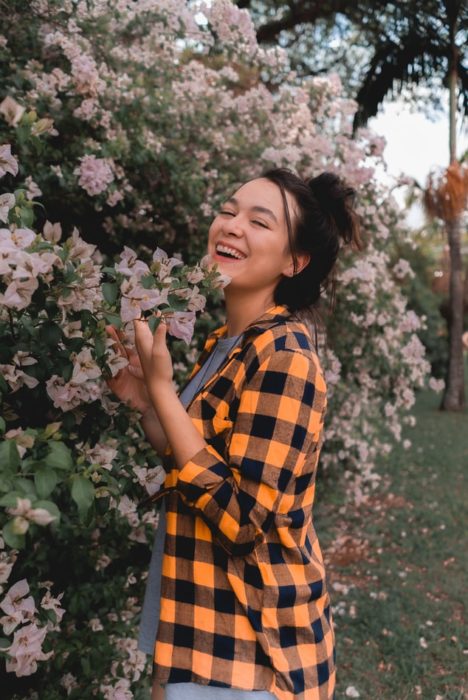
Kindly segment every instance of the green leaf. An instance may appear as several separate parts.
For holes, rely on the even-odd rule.
[[[3,434],[6,430],[6,425],[5,421],[1,416],[0,419],[0,432]]]
[[[0,465],[2,465],[2,468],[8,467],[11,469],[15,469],[19,467],[20,463],[20,456],[18,451],[17,446],[14,440],[6,440],[0,443]]]
[[[4,394],[8,393],[10,390],[10,388],[3,376],[0,373],[0,392]]]
[[[45,342],[49,347],[53,347],[57,346],[62,339],[62,333],[61,329],[59,325],[55,323],[50,321],[46,321],[40,328],[40,336],[43,342]]]
[[[19,491],[12,490],[0,498],[0,506],[7,508],[16,508],[17,504],[17,498],[23,498],[24,494]]]
[[[95,490],[93,485],[89,480],[82,476],[76,476],[73,480],[71,491],[71,495],[78,507],[81,514],[86,514],[86,513],[93,503],[95,496]]]
[[[60,469],[69,470],[73,468],[74,462],[71,451],[64,443],[57,441],[51,441],[49,452],[45,459],[45,462],[48,467],[55,469]]]
[[[4,492],[5,493],[11,491],[13,482],[11,477],[7,477],[6,475],[2,474],[0,474],[0,492]]]
[[[31,480],[23,477],[19,477],[14,479],[14,488],[22,492],[23,497],[33,498],[36,498],[36,490]]]
[[[59,481],[58,477],[55,471],[49,467],[45,466],[41,466],[35,471],[34,480],[37,492],[40,498],[47,498]]]
[[[187,300],[182,298],[175,295],[170,294],[168,298],[171,310],[176,311],[186,311],[187,305]]]
[[[103,272],[112,277],[115,278],[117,274],[117,271],[112,267],[106,266],[102,268],[102,270]]]
[[[161,317],[151,316],[148,321],[148,325],[151,332],[154,333],[158,327],[161,321]]]
[[[10,646],[11,644],[11,640],[7,638],[3,637],[0,637],[0,649],[4,649]]]
[[[59,523],[61,515],[60,511],[55,503],[51,501],[47,500],[36,500],[32,505],[33,508],[41,508],[46,510],[57,519],[53,523]]]
[[[98,335],[96,335],[94,339],[94,346],[95,354],[96,358],[102,358],[105,354],[106,350],[106,346],[102,336]]]
[[[63,365],[60,372],[62,377],[66,383],[67,382],[71,379],[73,372],[73,363],[69,362],[67,362],[67,363]]]
[[[145,289],[149,289],[154,287],[156,284],[156,279],[153,275],[150,274],[143,276],[140,278],[140,282],[141,286]]]
[[[13,532],[13,520],[9,520],[3,527],[2,531],[2,535],[5,542],[7,544],[12,548],[16,549],[20,549],[24,548],[25,544],[25,535],[18,535]]]
[[[118,328],[121,328],[122,324],[121,318],[118,314],[110,312],[104,312],[103,315],[107,323],[112,325]]]
[[[108,304],[112,306],[115,302],[117,298],[118,291],[118,287],[116,283],[106,282],[102,284],[102,290],[104,298]]]
[[[32,207],[28,206],[24,206],[26,207],[21,207],[19,215],[20,221],[22,226],[28,228],[32,227],[34,220],[34,213]]]

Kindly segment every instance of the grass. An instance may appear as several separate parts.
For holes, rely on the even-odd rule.
[[[325,560],[334,613],[337,657],[337,700],[351,696],[345,692],[352,685],[364,700],[404,700],[416,698],[423,700],[464,700],[468,698],[467,583],[468,579],[467,532],[468,409],[460,415],[438,411],[440,397],[430,392],[420,392],[414,410],[417,421],[415,428],[405,428],[402,437],[413,441],[409,451],[398,446],[380,469],[382,481],[367,503],[357,507],[344,506],[343,492],[335,491],[332,496],[324,492],[315,514],[317,530]]]

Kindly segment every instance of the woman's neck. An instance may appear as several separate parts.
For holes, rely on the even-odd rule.
[[[240,297],[238,293],[234,296],[226,295],[227,289],[225,289],[225,301],[227,329],[226,334],[227,337],[234,336],[241,334],[246,328],[250,324],[265,313],[265,311],[276,304],[270,295],[266,296],[257,297],[251,294],[245,297]]]

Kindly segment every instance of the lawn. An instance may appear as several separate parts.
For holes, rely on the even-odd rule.
[[[332,496],[325,481],[318,490],[315,514],[315,521],[326,564],[334,614],[337,648],[337,700],[350,697],[360,697],[366,700],[402,700],[417,698],[424,700],[462,700],[468,698],[467,584],[468,580],[467,531],[468,409],[462,415],[438,411],[440,396],[430,392],[420,392],[414,410],[418,424],[413,428],[404,428],[403,437],[413,441],[409,451],[398,446],[386,462],[378,466],[383,480],[366,504],[359,507],[343,507],[343,494],[335,487]]]

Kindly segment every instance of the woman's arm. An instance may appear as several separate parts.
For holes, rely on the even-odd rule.
[[[320,448],[326,402],[326,389],[322,375],[313,361],[301,353],[290,350],[280,350],[273,353],[262,362],[242,390],[236,417],[230,437],[227,459],[204,441],[181,406],[171,397],[170,388],[151,397],[162,406],[161,420],[167,431],[177,469],[168,487],[177,491],[186,505],[195,511],[211,529],[218,543],[232,556],[245,556],[264,540],[278,513],[289,514],[298,523],[306,517],[307,503],[311,499],[313,482]]]
[[[141,425],[148,441],[158,454],[161,457],[163,457],[168,443],[167,437],[153,406],[150,405],[146,411],[142,415],[140,422]]]

